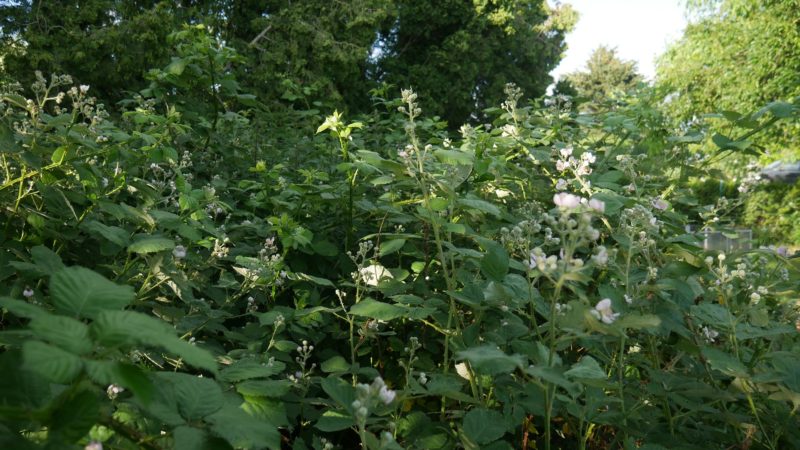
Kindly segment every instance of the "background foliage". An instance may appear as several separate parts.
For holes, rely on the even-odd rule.
[[[798,441],[798,261],[768,248],[708,254],[696,227],[721,221],[736,207],[696,188],[719,174],[696,150],[708,139],[723,153],[741,149],[748,138],[722,140],[708,127],[677,125],[660,110],[658,92],[645,91],[582,110],[562,95],[526,102],[519,85],[505,84],[495,106],[465,110],[413,91],[376,84],[394,75],[369,71],[405,54],[388,52],[371,59],[366,29],[401,32],[404,26],[386,24],[426,12],[418,2],[350,11],[363,19],[346,45],[333,8],[320,5],[313,27],[302,23],[309,6],[301,2],[274,5],[194,2],[174,6],[188,23],[211,14],[208,24],[178,26],[165,19],[164,56],[129,81],[95,93],[82,76],[27,74],[3,85],[0,95],[0,203],[3,207],[0,261],[0,447],[17,449],[436,448],[677,448],[795,448]],[[498,45],[517,35],[523,44],[532,25],[561,20],[537,3],[479,2],[452,15],[463,20],[435,33],[481,30]],[[775,101],[732,124],[755,137],[797,120],[798,104]],[[8,80],[31,55],[62,52],[7,44]],[[540,37],[558,46],[560,29],[554,23],[539,29]],[[457,129],[441,110],[481,119]],[[45,11],[26,3],[7,10],[23,15]],[[325,58],[348,67],[310,69]],[[374,85],[353,98],[345,89],[361,89],[358,79]],[[90,8],[86,17],[121,25]],[[224,34],[234,27],[242,27],[239,43]],[[337,76],[352,77],[353,85],[339,88]],[[272,38],[288,46],[256,48]],[[443,96],[443,85],[418,86]],[[340,97],[344,113],[329,107]],[[288,45],[298,33],[311,38]],[[739,192],[740,203],[757,191]],[[259,89],[257,80],[279,80]],[[499,94],[486,90],[486,103]]]

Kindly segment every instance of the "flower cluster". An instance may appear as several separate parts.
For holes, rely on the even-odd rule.
[[[376,377],[372,384],[368,384],[360,383],[356,385],[356,398],[351,405],[353,409],[355,417],[360,424],[364,424],[372,411],[380,405],[388,406],[395,400],[397,395],[396,391],[389,389],[381,377]]]
[[[573,148],[570,146],[560,149],[558,153],[559,158],[556,162],[556,169],[560,172],[564,172],[570,170],[579,178],[591,174],[592,172],[591,164],[596,163],[596,157],[592,152],[588,151],[584,152],[577,158],[573,156]]]

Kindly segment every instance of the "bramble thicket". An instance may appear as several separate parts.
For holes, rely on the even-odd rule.
[[[648,84],[610,49],[600,48],[584,73],[572,74],[544,93],[577,15],[567,6],[532,0],[463,2],[384,0],[341,2],[93,1],[5,2],[0,7],[0,202],[3,206],[0,255],[0,448],[17,449],[644,449],[800,449],[800,318],[797,185],[768,183],[757,174],[761,164],[798,156],[799,96],[797,1],[733,0],[691,2],[695,19],[661,61],[655,82]],[[723,251],[704,246],[705,230],[721,231],[733,239],[741,228],[753,229],[753,242]],[[743,44],[764,60],[765,72],[753,73],[739,58]]]

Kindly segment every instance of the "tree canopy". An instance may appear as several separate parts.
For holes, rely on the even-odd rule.
[[[667,100],[665,107],[672,116],[681,121],[687,121],[706,113],[721,110],[752,112],[767,103],[779,100],[788,101],[800,94],[800,28],[797,21],[800,16],[800,0],[720,0],[707,2],[694,2],[692,10],[696,18],[687,27],[682,38],[663,55],[658,64],[657,82]],[[782,126],[763,141],[777,156],[788,147],[797,145],[797,128]]]
[[[637,72],[636,62],[630,61],[625,61],[617,56],[616,49],[605,46],[601,46],[594,50],[587,61],[585,70],[571,73],[565,76],[565,80],[574,88],[577,95],[593,103],[598,103],[612,96],[616,93],[623,93],[635,87],[639,83],[643,81],[643,77]]]
[[[551,80],[548,72],[558,64],[565,48],[564,37],[577,18],[569,6],[551,7],[543,0],[457,1],[359,0],[333,3],[324,1],[204,0],[174,2],[151,0],[105,0],[50,2],[37,0],[0,5],[5,73],[25,86],[35,81],[32,67],[46,73],[69,73],[79,82],[91,85],[100,99],[114,102],[125,96],[115,87],[124,86],[134,92],[148,85],[147,70],[169,63],[167,35],[184,24],[208,24],[220,43],[233,48],[248,60],[246,67],[238,68],[238,79],[263,101],[305,101],[304,107],[317,99],[345,105],[355,113],[369,110],[368,91],[388,82],[398,89],[412,85],[427,102],[424,106],[456,127],[466,120],[479,117],[481,109],[501,101],[505,82],[514,82],[532,96],[541,95]]]

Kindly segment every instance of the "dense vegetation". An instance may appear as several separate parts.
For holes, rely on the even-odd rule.
[[[633,95],[594,96],[589,109],[560,94],[535,101],[549,82],[545,68],[557,62],[563,32],[574,19],[568,9],[549,10],[539,2],[379,2],[276,2],[260,13],[260,2],[96,2],[50,11],[47,2],[5,6],[4,80],[0,93],[0,203],[3,207],[0,258],[0,448],[21,449],[413,449],[612,449],[797,449],[800,394],[798,263],[784,252],[761,248],[724,253],[703,251],[701,229],[730,217],[734,205],[764,192],[744,188],[735,202],[719,201],[707,186],[721,171],[706,162],[749,147],[751,140],[796,126],[800,105],[791,99],[771,98],[747,114],[723,114],[737,135],[678,120],[663,107],[660,91],[644,89]],[[133,38],[130,48],[107,49],[102,42],[139,23],[152,23],[153,52],[135,50],[148,37]],[[507,52],[476,53],[474,35]],[[776,213],[761,199],[762,210],[745,210],[769,222]],[[46,75],[31,68],[72,69],[73,75]],[[96,65],[67,66],[70,52]],[[109,52],[119,58],[116,66],[100,70]],[[443,16],[438,8],[449,8],[445,24],[423,19]],[[73,36],[98,35],[96,47]],[[417,42],[407,30],[429,27]],[[447,71],[463,64],[462,79]]]

